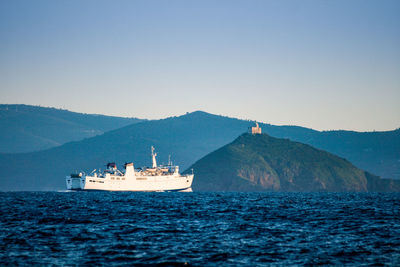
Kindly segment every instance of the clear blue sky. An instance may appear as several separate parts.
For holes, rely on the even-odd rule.
[[[387,130],[400,127],[400,1],[376,0],[264,1],[217,1],[176,1],[172,0],[154,1],[101,1],[97,0],[37,1],[1,0],[0,5],[0,103],[21,103],[64,108],[80,112],[149,118],[162,118],[196,110],[277,124],[299,125],[319,129]]]

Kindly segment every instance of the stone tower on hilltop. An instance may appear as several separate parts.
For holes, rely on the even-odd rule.
[[[249,133],[253,134],[253,135],[257,134],[261,134],[261,129],[258,124],[259,123],[255,122],[256,126],[254,127],[249,127]]]

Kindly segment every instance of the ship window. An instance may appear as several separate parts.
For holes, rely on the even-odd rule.
[[[117,180],[120,180],[120,178],[117,178]]]
[[[112,180],[114,180],[113,176],[111,179]]]
[[[125,178],[122,178],[122,180],[125,180]]]

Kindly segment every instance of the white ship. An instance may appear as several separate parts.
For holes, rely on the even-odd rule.
[[[191,186],[194,178],[194,174],[181,175],[179,172],[179,166],[173,166],[170,162],[165,166],[157,166],[156,157],[157,155],[154,151],[154,147],[151,147],[152,163],[152,168],[147,168],[135,169],[133,163],[127,163],[124,165],[125,169],[124,173],[118,170],[115,163],[107,163],[107,169],[103,172],[94,170],[88,175],[82,172],[78,174],[72,174],[66,177],[67,190],[96,190],[119,191],[184,191],[191,192]]]

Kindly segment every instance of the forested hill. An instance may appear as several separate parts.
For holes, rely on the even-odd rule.
[[[193,190],[198,191],[282,191],[305,192],[357,192],[380,191],[388,192],[400,191],[400,180],[381,179],[362,170],[357,168],[348,161],[325,151],[320,150],[304,144],[284,139],[275,138],[265,134],[244,134],[231,143],[205,156],[189,168],[187,172],[194,170],[195,178],[193,185]]]
[[[13,153],[28,152],[46,149],[72,141],[76,141],[104,133],[104,132],[119,128],[142,120],[135,118],[127,118],[99,115],[78,113],[60,109],[26,105],[8,105],[2,104],[0,107],[0,152],[7,153]]]

